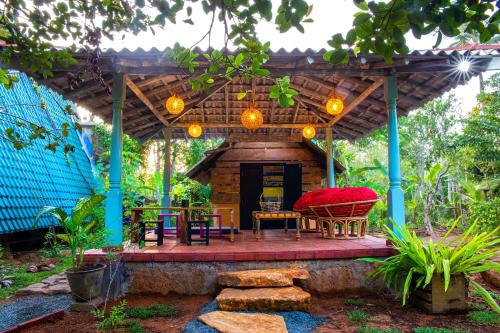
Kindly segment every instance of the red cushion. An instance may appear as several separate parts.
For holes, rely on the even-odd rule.
[[[377,199],[377,194],[371,189],[367,187],[349,187],[347,188],[330,188],[317,190],[306,193],[296,201],[293,208],[298,211],[305,212],[310,212],[309,206],[329,205],[352,202],[357,202]],[[350,211],[349,207],[337,207],[334,215],[343,216],[349,215]],[[360,210],[356,209],[355,216],[363,215],[368,212],[372,205],[363,205]],[[326,210],[323,215],[328,216]]]

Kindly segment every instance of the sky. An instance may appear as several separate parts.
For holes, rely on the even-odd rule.
[[[310,16],[315,22],[304,24],[305,30],[303,34],[294,29],[284,34],[279,33],[274,24],[263,21],[258,24],[257,29],[259,39],[263,42],[270,41],[272,50],[283,48],[290,50],[297,48],[303,50],[309,48],[316,50],[329,47],[326,42],[334,34],[339,32],[344,34],[351,29],[354,13],[358,11],[352,0],[308,0],[314,5]],[[182,23],[184,13],[178,17],[177,24],[168,23],[164,29],[156,29],[154,36],[150,31],[141,33],[139,35],[127,34],[123,40],[121,34],[114,40],[103,40],[102,49],[112,48],[117,49],[127,48],[133,50],[138,48],[149,49],[154,47],[161,49],[172,46],[177,42],[184,46],[188,47],[196,43],[207,32],[212,17],[205,15],[199,2],[194,4],[192,18],[196,25]],[[474,105],[475,97],[479,91],[479,82],[477,77],[472,79],[465,85],[457,87],[455,94],[458,100],[459,110],[462,114],[469,112]],[[408,34],[406,43],[411,50],[431,49],[435,42],[435,36],[425,36],[419,40]],[[216,20],[211,37],[211,45],[216,48],[223,46],[223,26]],[[452,41],[444,37],[440,47],[448,47]],[[209,46],[207,39],[198,45],[203,49]],[[274,0],[273,9],[275,11],[280,1]],[[486,73],[485,78],[489,77],[492,73]],[[81,112],[82,116],[86,117],[85,112]]]

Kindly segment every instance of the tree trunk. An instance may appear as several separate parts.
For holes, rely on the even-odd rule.
[[[481,93],[484,92],[484,80],[482,72],[479,72],[478,76],[479,80],[480,90]]]
[[[429,214],[430,212],[430,204],[432,201],[432,196],[433,195],[429,194],[424,202],[424,226],[427,233],[427,234],[433,238],[436,238],[436,235],[433,229],[430,218]]]

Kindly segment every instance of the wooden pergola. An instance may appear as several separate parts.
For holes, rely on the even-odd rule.
[[[166,138],[165,189],[169,188],[169,144],[171,138],[188,138],[187,127],[195,122],[203,126],[203,137],[223,137],[230,141],[302,140],[301,129],[309,123],[316,127],[318,139],[326,139],[328,184],[334,186],[333,171],[332,140],[356,140],[389,123],[389,215],[396,224],[404,224],[404,203],[399,166],[399,147],[397,131],[397,116],[405,115],[410,111],[439,96],[481,72],[491,69],[500,69],[500,45],[476,45],[470,47],[442,50],[415,51],[405,56],[395,56],[393,64],[387,64],[381,56],[352,57],[348,65],[332,65],[321,60],[325,50],[286,51],[282,49],[270,53],[270,59],[263,67],[271,71],[271,78],[249,78],[235,77],[230,81],[223,79],[215,82],[208,91],[192,92],[188,79],[205,71],[208,64],[200,56],[200,66],[195,73],[189,73],[168,61],[164,56],[166,50],[108,50],[101,55],[98,66],[102,73],[105,86],[88,75],[77,89],[69,89],[67,73],[76,72],[86,64],[88,53],[82,50],[74,54],[78,64],[65,68],[55,68],[55,77],[48,79],[38,78],[41,82],[94,113],[113,125],[111,154],[110,185],[107,202],[106,226],[116,234],[110,238],[110,245],[121,245],[122,204],[120,191],[121,173],[122,132],[142,140],[161,137]],[[273,77],[290,75],[291,87],[299,92],[294,107],[282,108],[268,96]],[[248,100],[237,100],[238,92],[253,90],[255,106],[263,112],[265,125],[252,133],[241,125],[240,115],[248,105]],[[176,92],[187,103],[184,111],[177,115],[169,115],[165,108],[165,100]],[[326,100],[335,93],[344,100],[345,108],[338,116],[330,116],[325,109]],[[466,59],[471,65],[468,72],[459,72],[458,64]],[[167,190],[164,194],[163,206],[168,206],[169,195]],[[108,95],[106,85],[112,86],[112,96]],[[201,55],[205,51],[195,50]]]

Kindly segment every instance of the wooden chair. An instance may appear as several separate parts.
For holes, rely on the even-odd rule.
[[[368,229],[368,225],[367,216],[369,212],[378,199],[363,201],[321,205],[315,206],[310,206],[310,208],[315,214],[320,226],[322,235],[323,238],[336,239],[359,239],[364,237]]]

